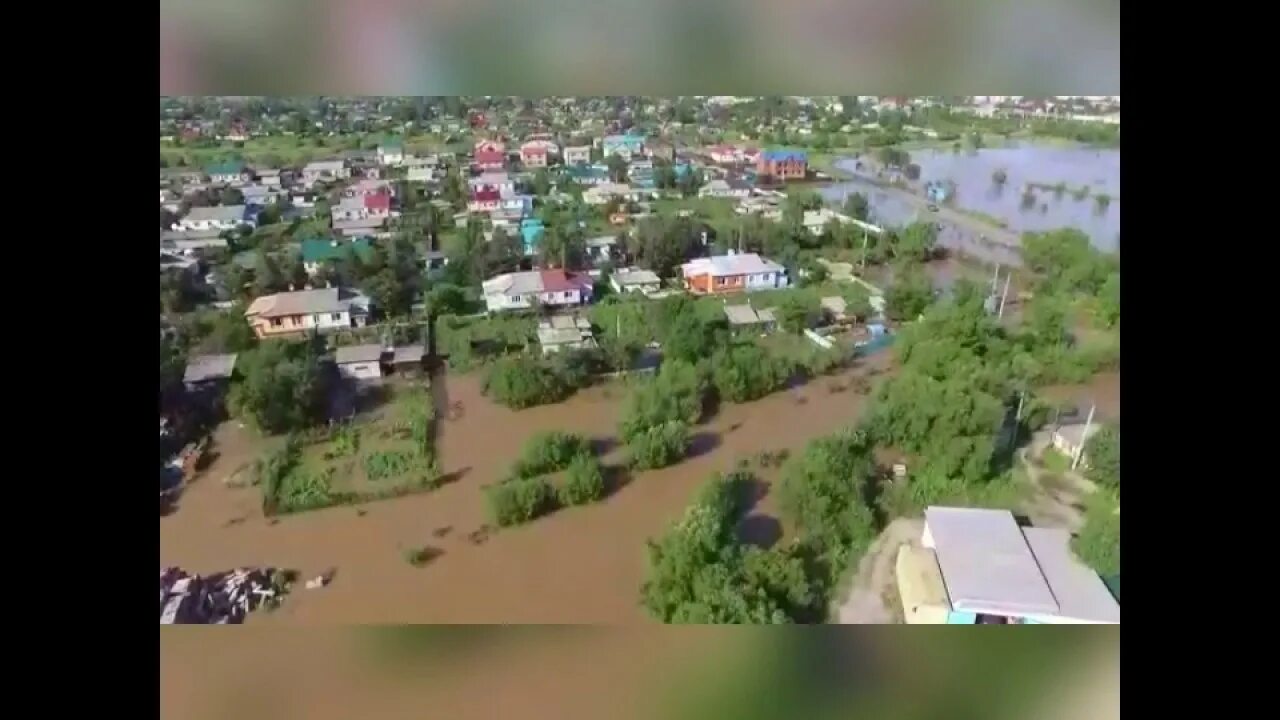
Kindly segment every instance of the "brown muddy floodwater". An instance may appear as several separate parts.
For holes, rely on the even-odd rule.
[[[638,474],[603,502],[582,508],[565,509],[521,527],[485,533],[487,518],[482,488],[502,476],[532,433],[550,430],[575,431],[612,446],[626,388],[618,383],[587,389],[564,403],[515,412],[483,398],[478,374],[440,377],[446,406],[461,402],[461,416],[442,421],[438,444],[443,470],[458,480],[428,494],[352,507],[339,507],[266,521],[261,514],[258,488],[230,489],[222,481],[255,455],[259,442],[233,422],[220,427],[214,442],[218,457],[184,493],[175,512],[160,519],[160,562],[205,574],[245,564],[297,568],[304,579],[336,567],[336,579],[325,589],[308,591],[299,586],[279,611],[251,615],[252,623],[637,623],[648,619],[637,600],[646,571],[646,540],[658,536],[683,512],[697,488],[713,472],[731,469],[736,459],[767,450],[799,450],[808,440],[834,431],[856,420],[867,398],[851,390],[831,392],[855,376],[881,372],[890,362],[891,353],[880,353],[864,366],[744,405],[725,405],[696,431],[692,456],[674,467]],[[777,538],[776,493],[769,493],[748,516],[752,523]],[[424,568],[414,568],[404,560],[404,550],[428,544],[444,553]],[[605,465],[621,464],[624,451],[613,446],[603,458]]]

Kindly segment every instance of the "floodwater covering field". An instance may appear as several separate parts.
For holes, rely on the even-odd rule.
[[[216,460],[182,495],[176,511],[160,520],[161,562],[204,574],[246,564],[296,568],[307,578],[336,567],[336,580],[324,589],[308,591],[298,586],[280,610],[250,616],[252,623],[636,623],[648,619],[639,603],[639,589],[647,571],[646,540],[657,537],[679,517],[710,473],[731,469],[735,461],[768,450],[798,451],[806,442],[857,421],[868,397],[852,390],[831,391],[859,375],[879,375],[890,363],[891,353],[879,353],[859,367],[751,403],[722,406],[712,419],[695,429],[693,456],[670,468],[640,473],[600,504],[562,510],[525,526],[488,533],[483,487],[504,475],[530,434],[550,430],[578,431],[609,449],[603,464],[621,464],[624,450],[613,446],[626,387],[616,383],[586,389],[563,403],[514,412],[481,396],[479,374],[443,376],[437,405],[462,407],[459,417],[442,421],[438,444],[443,472],[456,480],[431,493],[382,502],[303,513],[269,521],[262,517],[258,488],[229,489],[222,481],[254,456],[261,442],[232,422],[222,425],[215,438]],[[743,520],[743,539],[765,542],[777,539],[784,530],[778,516],[776,492],[769,492]],[[424,568],[414,568],[403,557],[405,550],[426,545],[444,552]],[[760,479],[776,480],[776,470]]]
[[[1120,150],[1019,143],[1013,146],[972,151],[912,150],[910,159],[921,167],[920,183],[948,180],[956,185],[952,207],[1001,219],[1013,232],[1042,231],[1072,226],[1088,234],[1096,248],[1109,251],[1118,249],[1120,226]],[[899,194],[881,189],[863,178],[830,184],[821,191],[828,200],[839,204],[850,191],[867,194],[875,222],[892,225],[905,224],[921,216],[918,207],[903,199]],[[939,239],[945,246],[960,247],[970,238],[958,228],[948,228]],[[857,159],[845,158],[834,163],[842,170],[858,176]],[[993,177],[999,169],[1007,176],[1004,183],[996,183]],[[1024,189],[1033,197],[1030,203],[1024,200]],[[1099,202],[1099,195],[1107,195],[1110,202]]]

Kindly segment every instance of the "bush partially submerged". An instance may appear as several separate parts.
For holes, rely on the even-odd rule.
[[[662,468],[678,462],[687,452],[690,442],[689,426],[680,420],[670,420],[633,435],[628,442],[631,467],[640,470]]]
[[[493,520],[501,528],[525,523],[553,510],[555,506],[555,492],[550,483],[544,478],[513,479],[489,488],[487,494],[490,513]]]
[[[522,355],[502,358],[494,364],[484,382],[483,392],[498,402],[514,409],[520,409],[562,401],[572,393],[574,388],[566,383],[563,378],[548,365],[531,356]]]
[[[525,443],[521,456],[514,465],[513,474],[515,478],[528,478],[560,471],[568,467],[575,457],[581,454],[590,454],[590,444],[584,437],[575,434],[558,431],[548,431],[533,436]]]
[[[605,489],[603,475],[596,459],[589,454],[583,453],[574,457],[568,467],[564,484],[559,487],[557,493],[561,505],[568,506],[582,505],[602,499]]]

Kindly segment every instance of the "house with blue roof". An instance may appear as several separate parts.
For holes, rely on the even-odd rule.
[[[807,174],[807,152],[794,150],[766,150],[761,152],[757,161],[757,174],[762,176],[766,175],[775,178],[784,180],[793,179],[804,179]]]
[[[610,135],[603,138],[602,143],[602,152],[605,159],[614,154],[618,154],[629,160],[633,156],[642,155],[644,148],[644,136],[628,134],[626,135]]]
[[[565,174],[569,180],[584,187],[596,186],[609,180],[607,167],[600,165],[576,165],[565,168]]]
[[[537,218],[526,218],[521,221],[520,230],[522,237],[524,251],[525,255],[535,255],[538,250],[538,243],[545,231],[542,221]]]

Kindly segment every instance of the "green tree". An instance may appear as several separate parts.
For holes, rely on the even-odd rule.
[[[794,294],[786,297],[778,306],[775,311],[780,326],[789,332],[800,333],[810,327],[818,311],[816,299],[808,295]]]
[[[870,292],[863,284],[854,282],[847,285],[842,294],[846,304],[846,314],[864,321],[870,317],[874,310],[872,306]]]
[[[583,505],[603,498],[605,491],[604,478],[598,461],[588,453],[580,453],[573,458],[568,467],[564,484],[558,490],[558,497],[561,504],[565,506]]]
[[[1105,280],[1098,293],[1099,307],[1099,315],[1102,322],[1106,327],[1111,328],[1119,324],[1120,320],[1120,272],[1112,272]]]
[[[706,380],[695,365],[677,360],[669,360],[664,362],[655,378],[641,382],[629,395],[624,405],[618,433],[624,441],[629,441],[653,427],[676,419],[688,425],[696,424],[702,417],[707,390]]]
[[[1088,467],[1085,474],[1092,481],[1107,488],[1118,489],[1120,484],[1120,428],[1118,424],[1106,423],[1087,441],[1084,451],[1088,462]]]
[[[896,243],[893,249],[895,257],[913,261],[926,262],[932,258],[936,250],[937,234],[937,227],[934,223],[926,222],[915,222],[903,229],[901,233],[896,236]]]
[[[824,557],[832,580],[861,555],[878,534],[874,515],[865,500],[876,474],[871,442],[865,432],[848,430],[811,441],[801,453],[788,459],[782,470],[781,505],[784,514],[793,524],[800,536]]]
[[[712,359],[712,380],[720,399],[731,402],[745,402],[763,397],[782,387],[788,379],[788,369],[772,358],[758,344],[738,344],[716,353]]]
[[[311,343],[270,342],[259,345],[256,349],[241,353],[235,369],[243,378],[232,390],[228,403],[234,412],[265,433],[276,434],[302,430],[315,424],[323,418],[327,396],[327,384],[319,371],[318,357]]]
[[[862,221],[867,221],[870,216],[870,206],[867,196],[861,193],[853,192],[846,196],[843,207],[844,213],[849,216]]]
[[[538,405],[558,402],[569,396],[574,391],[549,366],[532,357],[520,355],[504,357],[494,364],[484,381],[483,392],[498,402],[514,409],[521,409]]]
[[[635,434],[628,440],[629,461],[632,467],[638,470],[658,469],[678,462],[687,451],[690,441],[688,425],[680,420],[670,420],[647,428],[643,431]]]
[[[891,320],[898,321],[912,320],[921,314],[933,302],[934,296],[932,285],[927,275],[920,269],[914,267],[903,270],[886,291],[885,299],[886,313]]]
[[[541,168],[535,172],[531,182],[531,186],[534,194],[540,197],[548,195],[551,188],[551,182],[549,174],[545,168]]]
[[[628,164],[627,160],[620,155],[615,153],[609,156],[606,162],[609,177],[612,182],[619,183],[626,182],[627,176]]]
[[[1072,542],[1073,549],[1085,564],[1101,575],[1112,575],[1120,573],[1120,518],[1118,497],[1108,491],[1098,491],[1090,495],[1086,501],[1084,524]]]
[[[310,281],[310,277],[306,270],[301,254],[295,254],[290,263],[289,282],[295,290],[300,290],[305,289]]]
[[[257,251],[254,281],[255,295],[266,295],[282,291],[287,289],[287,283],[274,257],[268,254],[261,248]]]

